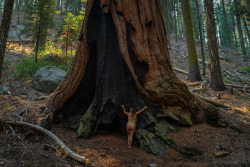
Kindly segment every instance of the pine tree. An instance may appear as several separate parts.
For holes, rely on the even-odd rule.
[[[211,77],[211,83],[210,87],[214,90],[218,91],[225,90],[225,86],[222,79],[220,63],[218,51],[218,47],[217,43],[215,23],[214,13],[213,6],[213,0],[204,0],[205,21],[206,25],[207,35],[208,44],[209,58]]]
[[[54,0],[35,0],[34,3],[29,3],[26,8],[27,15],[23,24],[24,26],[24,30],[23,28],[22,33],[32,37],[36,44],[35,45],[35,61],[37,61],[37,57],[38,53],[45,45],[46,39],[48,35],[48,31],[53,25],[53,20],[52,18],[55,11],[54,6]]]
[[[237,0],[234,0],[235,8],[236,8],[235,12],[236,16],[236,20],[238,31],[239,36],[240,40],[241,49],[242,53],[246,58],[247,56],[247,54],[244,41],[243,34],[242,30],[240,17],[239,10],[239,4]]]
[[[248,28],[245,17],[242,17],[243,22],[246,33],[249,43],[250,41],[250,36]]]
[[[201,79],[197,56],[195,44],[193,33],[193,28],[191,18],[190,8],[189,4],[189,0],[182,0],[182,5],[183,17],[185,25],[187,40],[186,39],[188,49],[189,61],[189,71],[188,80],[191,81],[200,81]]]
[[[231,47],[231,42],[229,32],[228,24],[227,20],[227,16],[225,8],[224,0],[221,0],[223,12],[223,16],[224,20],[223,18],[224,23],[225,31],[227,38],[227,42],[226,42],[228,47]]]
[[[77,41],[78,36],[81,29],[81,24],[84,17],[85,12],[80,12],[80,15],[76,16],[69,12],[63,19],[62,24],[60,35],[60,40],[64,43],[66,56],[66,61],[67,63],[68,51],[69,45],[71,48],[71,55],[72,57],[72,52],[73,42],[76,41]]]
[[[14,0],[8,0],[5,2],[4,9],[0,30],[0,79],[1,77],[3,64],[5,53],[7,40],[10,26],[12,13],[14,4]]]

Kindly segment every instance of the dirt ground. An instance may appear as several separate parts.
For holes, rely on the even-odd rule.
[[[186,146],[196,148],[202,152],[201,155],[186,157],[177,152],[172,149],[168,149],[166,156],[161,157],[146,153],[135,145],[130,149],[127,148],[126,139],[118,132],[106,133],[108,132],[98,132],[94,136],[87,140],[77,138],[76,132],[70,129],[64,124],[52,125],[51,131],[71,149],[89,160],[89,166],[106,167],[155,167],[153,166],[162,167],[171,166],[175,167],[202,166],[209,167],[214,166],[219,167],[250,166],[250,133],[244,134],[230,128],[218,128],[205,124],[200,124],[189,127],[184,127],[179,129],[178,133],[169,134],[175,141],[177,145],[185,147]],[[48,137],[27,127],[22,127],[21,126],[6,126],[5,129],[0,129],[0,167],[60,167],[83,166],[83,165],[69,158],[65,158],[64,155],[60,155],[60,148]],[[11,77],[9,65],[4,68],[3,79],[3,84],[11,88],[11,95],[0,95],[0,116],[7,120],[20,120],[20,116],[24,122],[36,123],[36,117],[39,113],[40,107],[44,105],[45,100],[48,94],[42,93],[35,90],[31,87],[31,81],[27,80],[17,80]],[[205,78],[208,82],[205,86],[203,90],[198,92],[199,94],[237,108],[249,114],[250,103],[249,98],[241,89],[234,89],[233,95],[229,88],[225,91],[221,92],[221,100],[216,99],[218,93],[209,89],[209,72]],[[249,74],[242,74],[237,71],[246,64],[240,62],[241,60],[234,62],[227,62],[222,59],[222,72],[228,71],[237,77],[233,78],[231,84],[244,85],[249,85],[250,81]],[[171,59],[173,66],[188,71],[187,58],[187,53],[184,41],[180,41],[177,45],[175,42],[170,50]],[[8,50],[6,58],[12,63],[24,56],[15,50]],[[176,72],[180,79],[186,82],[187,75]],[[195,86],[190,86],[190,90],[201,86],[199,85]],[[249,118],[249,115],[243,116]]]

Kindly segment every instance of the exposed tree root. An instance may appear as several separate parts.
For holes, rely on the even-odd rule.
[[[32,128],[45,134],[51,138],[59,145],[63,152],[64,153],[74,160],[81,163],[85,163],[86,162],[86,158],[79,155],[75,153],[71,150],[56,136],[51,132],[39,126],[35,125],[25,122],[21,122],[17,121],[15,122],[9,121],[5,121],[6,124],[10,124],[17,125],[26,126]]]

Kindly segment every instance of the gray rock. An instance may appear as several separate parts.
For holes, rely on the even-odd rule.
[[[10,92],[8,87],[3,85],[4,86],[0,86],[0,94],[9,94]]]
[[[65,71],[54,66],[44,66],[37,71],[33,77],[32,82],[32,87],[42,92],[49,93],[53,92],[56,88],[62,79],[65,77],[66,73]]]
[[[53,59],[53,54],[51,53],[46,55],[45,55],[43,59],[46,61],[52,61]]]
[[[149,164],[150,167],[156,167],[158,166],[154,163]]]

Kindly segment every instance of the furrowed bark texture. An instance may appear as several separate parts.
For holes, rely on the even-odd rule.
[[[162,17],[160,1],[140,0],[129,1],[125,0],[87,0],[86,14],[82,29],[79,38],[80,42],[76,56],[73,61],[71,68],[65,78],[54,92],[48,98],[47,105],[50,115],[50,119],[56,122],[64,121],[72,117],[81,118],[78,124],[78,135],[87,138],[95,132],[97,128],[105,125],[120,126],[121,131],[126,134],[126,124],[127,118],[122,111],[121,105],[124,104],[127,111],[130,107],[137,111],[148,105],[148,109],[138,116],[137,129],[135,133],[135,138],[141,147],[148,152],[159,155],[164,155],[167,147],[177,148],[173,140],[167,134],[168,132],[175,131],[175,125],[190,126],[196,119],[196,100],[189,91],[186,85],[179,80],[173,72],[167,47],[167,43],[166,34]]]
[[[182,0],[182,10],[186,33],[187,41],[186,39],[188,49],[189,61],[189,71],[188,80],[191,81],[200,81],[202,80],[201,77],[198,62],[197,55],[194,38],[193,33],[193,28],[192,24],[191,17],[190,9],[189,0]]]
[[[211,76],[211,83],[210,87],[214,90],[219,91],[224,90],[226,89],[223,82],[221,72],[220,62],[218,52],[218,48],[216,34],[215,23],[213,5],[213,0],[204,0],[205,19],[207,34],[208,44],[209,56],[209,60]]]
[[[10,26],[11,22],[12,10],[13,10],[14,0],[8,0],[5,2],[4,9],[2,19],[0,30],[0,79],[1,77],[1,76],[3,64],[5,53],[7,40]]]
[[[200,41],[201,52],[202,60],[202,67],[203,65],[202,71],[202,75],[205,76],[206,74],[205,58],[204,50],[203,41],[202,27],[201,22],[199,4],[198,0],[195,1],[196,3],[197,12],[198,20],[199,33]]]

